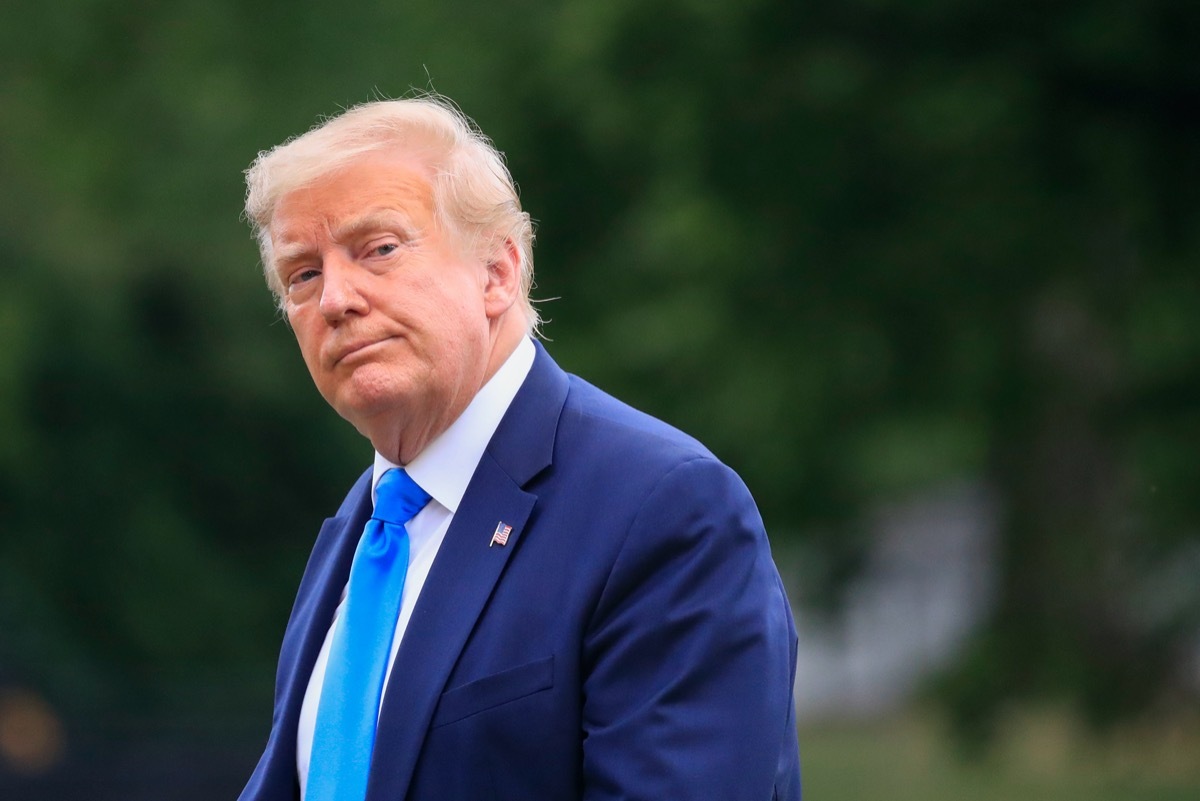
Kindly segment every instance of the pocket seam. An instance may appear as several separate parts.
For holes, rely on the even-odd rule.
[[[553,687],[554,682],[553,655],[477,679],[444,692],[433,714],[431,729],[457,722],[478,713],[513,702]]]

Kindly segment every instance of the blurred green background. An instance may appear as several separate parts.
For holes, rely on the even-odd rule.
[[[0,798],[24,799],[235,798],[266,738],[278,641],[313,536],[370,456],[369,447],[320,401],[265,287],[241,212],[241,172],[258,153],[354,102],[432,88],[452,96],[504,150],[538,228],[537,287],[551,352],[569,370],[698,436],[743,475],[759,502],[802,625],[800,705],[807,798],[1182,799],[1200,795],[1200,470],[1200,59],[1200,6],[1190,0],[983,3],[974,0],[449,2],[426,4],[243,0],[124,2],[8,0],[0,9]]]

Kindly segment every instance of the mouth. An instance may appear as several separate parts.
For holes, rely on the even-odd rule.
[[[379,339],[361,340],[342,348],[335,352],[331,367],[335,367],[347,360],[353,361],[355,358],[368,355],[375,348],[394,338],[389,336]]]

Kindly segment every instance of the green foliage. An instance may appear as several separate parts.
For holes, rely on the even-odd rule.
[[[1199,515],[1190,480],[1200,429],[1200,214],[1194,5],[1170,0],[1037,5],[860,0],[840,4],[671,2],[447,3],[425,8],[300,2],[104,4],[73,0],[55,11],[21,0],[0,11],[0,249],[6,281],[0,304],[0,506],[0,671],[73,703],[99,706],[161,694],[200,671],[260,667],[259,698],[311,536],[370,454],[313,392],[285,325],[275,319],[240,212],[240,173],[255,154],[349,103],[431,85],[455,98],[505,150],[539,229],[538,290],[556,358],[601,386],[700,436],[747,478],[776,537],[801,539],[822,558],[805,600],[830,602],[863,554],[863,515],[875,504],[966,475],[988,482],[1004,508],[1002,596],[991,624],[943,687],[964,731],[983,732],[1008,700],[1049,695],[1074,700],[1101,723],[1146,708],[1177,689],[1182,648],[1195,634],[1200,600],[1183,566],[1194,564]]]
[[[1006,721],[993,752],[983,759],[969,762],[955,759],[956,742],[924,716],[916,714],[897,719],[801,730],[805,794],[830,801],[887,798],[897,801],[943,801],[965,798],[981,801],[1180,801],[1194,798],[1200,790],[1200,776],[1195,763],[1196,738],[1168,729],[1124,732],[1122,737],[1097,740],[1086,735],[1062,711],[1042,710]]]

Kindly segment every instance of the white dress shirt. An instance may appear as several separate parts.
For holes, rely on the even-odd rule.
[[[536,352],[531,340],[526,337],[495,374],[476,395],[457,420],[405,467],[406,473],[433,498],[406,526],[410,541],[409,564],[385,678],[384,694],[398,649],[432,564],[476,467],[496,429],[532,366]],[[347,591],[343,588],[342,597],[314,666],[301,707],[297,740],[297,767],[302,801],[305,795],[315,722],[335,626],[344,606]],[[372,501],[378,480],[386,470],[397,466],[376,452],[373,471]]]

